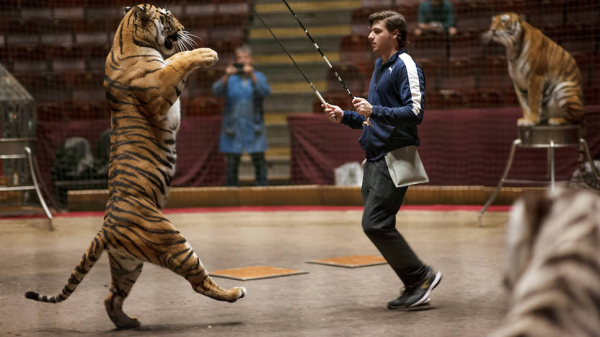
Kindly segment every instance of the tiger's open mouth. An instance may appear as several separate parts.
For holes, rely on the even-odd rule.
[[[166,38],[164,43],[166,48],[170,50],[171,49],[172,49],[175,43],[178,39],[179,38],[178,33],[174,33],[176,34],[168,35]]]

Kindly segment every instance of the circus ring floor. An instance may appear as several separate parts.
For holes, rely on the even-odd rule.
[[[390,311],[386,307],[387,302],[398,296],[401,284],[388,265],[349,269],[305,263],[311,260],[358,254],[380,255],[361,230],[361,207],[310,207],[199,209],[168,211],[166,215],[188,240],[209,271],[258,265],[264,265],[308,271],[308,274],[249,281],[214,278],[222,287],[245,286],[248,292],[246,297],[233,304],[215,301],[195,293],[184,279],[165,269],[147,263],[125,304],[125,312],[141,320],[143,326],[135,330],[117,331],[105,312],[103,301],[111,281],[107,255],[102,257],[68,300],[59,304],[38,303],[25,299],[24,294],[28,289],[51,295],[57,295],[102,223],[102,213],[69,213],[55,217],[53,233],[47,230],[47,221],[42,217],[0,218],[0,336],[336,336],[484,336],[500,324],[507,307],[507,298],[500,285],[500,269],[507,216],[506,207],[493,209],[485,214],[485,227],[477,227],[477,207],[432,207],[404,206],[397,216],[398,228],[423,261],[442,271],[445,277],[431,297],[432,310],[413,312]]]

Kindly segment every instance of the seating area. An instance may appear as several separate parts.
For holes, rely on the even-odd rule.
[[[596,1],[537,0],[533,1],[515,0],[452,0],[456,13],[458,33],[450,37],[438,34],[427,34],[413,37],[412,31],[416,25],[419,1],[363,0],[362,6],[351,12],[352,34],[342,37],[339,48],[340,60],[335,66],[345,83],[356,96],[366,94],[375,59],[368,39],[368,15],[379,9],[392,8],[405,15],[409,23],[409,52],[427,75],[428,107],[443,108],[446,103],[450,109],[461,102],[467,107],[517,106],[504,57],[504,48],[496,44],[484,45],[481,41],[481,34],[488,28],[491,15],[500,11],[514,11],[525,14],[529,21],[573,54],[580,66],[586,93],[593,93],[600,82],[594,74],[600,73],[599,41],[600,33],[600,6]],[[0,62],[10,71],[32,92],[39,102],[40,113],[59,105],[66,107],[104,104],[104,96],[96,90],[102,81],[106,56],[110,50],[115,32],[122,15],[119,9],[128,2],[121,0],[96,1],[40,0],[18,1],[6,1],[0,8],[0,29],[3,33],[1,37]],[[218,50],[222,65],[233,61],[235,48],[245,41],[250,17],[244,0],[177,1],[171,9],[192,33],[202,38],[196,43]],[[190,98],[211,96],[210,88],[223,69],[215,68],[193,74],[182,98],[183,105],[188,106]],[[331,71],[327,74],[328,96],[335,97],[346,94]],[[593,96],[585,98],[591,104],[599,103],[599,97]],[[71,118],[78,118],[72,113],[64,113]]]
[[[92,118],[106,118],[109,114],[102,89],[106,57],[109,53],[115,33],[123,15],[122,7],[131,3],[121,0],[98,1],[94,0],[76,1],[66,0],[30,0],[26,1],[4,1],[0,6],[0,61],[28,90],[36,98],[39,120],[84,120]],[[196,41],[198,45],[210,47],[217,50],[224,65],[234,59],[234,49],[244,41],[249,18],[247,3],[242,0],[203,0],[197,1],[179,1],[170,9],[186,26],[187,31],[199,37]],[[194,75],[191,79],[191,84],[182,95],[182,105],[188,107],[190,98],[201,96],[211,96],[210,87],[222,69],[211,69]],[[222,102],[217,100],[218,108],[210,110],[218,114]]]
[[[289,0],[333,64],[335,69],[353,95],[366,97],[376,58],[368,38],[368,16],[375,11],[391,8],[405,15],[409,23],[408,51],[423,70],[426,77],[426,108],[434,110],[471,109],[472,114],[487,109],[519,106],[508,71],[504,47],[495,43],[484,45],[480,35],[488,29],[492,15],[499,12],[514,11],[524,15],[527,20],[569,51],[577,61],[581,71],[587,105],[600,105],[600,2],[588,0],[451,0],[455,10],[458,33],[453,36],[427,33],[417,37],[412,33],[417,24],[419,0],[362,0],[362,7],[357,2],[350,8],[344,0],[334,9],[311,5],[303,9],[299,4],[305,5],[319,0]],[[124,0],[8,0],[0,2],[0,61],[35,97],[39,123],[62,122],[73,124],[108,120],[110,114],[102,88],[106,58],[110,51],[117,28],[122,17],[122,6],[131,4]],[[271,173],[277,164],[273,158],[285,163],[288,170],[292,165],[288,117],[297,113],[322,113],[321,102],[308,89],[305,83],[276,73],[297,71],[271,37],[261,34],[265,27],[253,17],[245,0],[183,0],[167,6],[197,39],[198,46],[214,48],[219,54],[220,61],[214,68],[200,69],[189,76],[185,88],[180,97],[183,118],[193,120],[222,115],[224,99],[216,97],[211,92],[212,84],[222,75],[225,67],[235,59],[235,48],[246,42],[252,46],[259,70],[268,75],[274,93],[264,103],[271,154],[267,153]],[[351,99],[334,74],[320,59],[302,31],[294,23],[286,8],[274,9],[275,0],[254,0],[258,12],[264,6],[264,16],[292,53],[328,102],[346,109],[351,108]],[[251,163],[247,161],[248,172],[252,173]],[[336,19],[328,22],[328,15]],[[292,182],[288,177],[280,181]]]

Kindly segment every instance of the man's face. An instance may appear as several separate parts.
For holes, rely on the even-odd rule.
[[[238,51],[236,53],[236,63],[245,64],[252,64],[252,58],[251,53],[248,52]]]
[[[381,55],[385,54],[397,47],[396,37],[399,31],[395,29],[393,33],[388,31],[383,20],[373,22],[371,28],[371,32],[368,37],[372,45],[373,52],[377,53]]]

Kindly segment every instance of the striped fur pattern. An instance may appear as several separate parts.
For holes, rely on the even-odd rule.
[[[201,67],[212,67],[218,60],[217,53],[207,48],[188,50],[191,41],[184,28],[168,10],[151,5],[139,5],[128,9],[118,28],[112,49],[107,58],[104,86],[112,115],[109,181],[109,197],[102,227],[91,243],[60,294],[53,296],[40,295],[34,292],[27,292],[25,297],[38,301],[56,303],[67,299],[99,258],[104,250],[108,251],[112,277],[112,283],[105,304],[109,317],[118,328],[132,328],[140,325],[139,321],[126,315],[122,310],[123,303],[142,270],[143,262],[150,262],[169,269],[188,280],[194,291],[218,300],[233,302],[245,295],[245,288],[237,287],[227,290],[220,287],[213,281],[188,242],[161,212],[169,193],[175,170],[176,156],[176,136],[180,122],[179,97],[189,73]]]
[[[556,125],[577,124],[581,122],[584,110],[583,95],[580,71],[573,57],[560,46],[548,38],[539,30],[520,18],[518,14],[512,13],[502,13],[493,17],[489,31],[483,35],[485,42],[493,41],[505,45],[507,52],[508,70],[523,112],[523,118],[518,119],[518,125],[527,126],[543,124]]]
[[[493,337],[540,336],[548,337],[559,336],[600,336],[600,196],[595,192],[588,190],[558,190],[527,194],[515,203],[509,218],[505,259],[503,269],[504,284],[511,293],[510,308],[503,326],[492,335]]]

